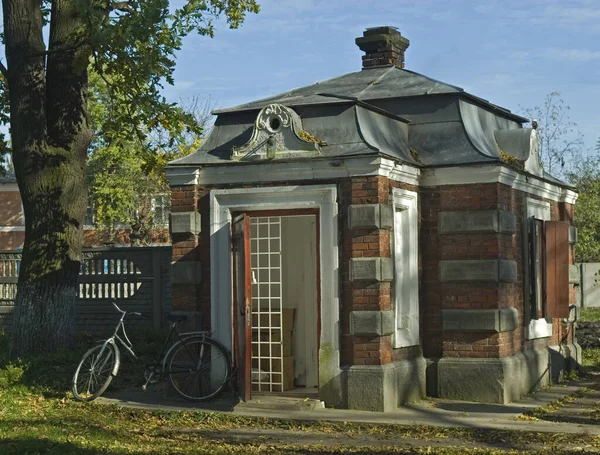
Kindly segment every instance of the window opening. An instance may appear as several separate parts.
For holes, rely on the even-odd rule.
[[[395,347],[404,347],[418,345],[419,341],[418,255],[418,219],[417,196],[415,192],[395,188],[393,194],[394,206],[394,229],[393,244],[394,278],[392,289],[396,322]]]

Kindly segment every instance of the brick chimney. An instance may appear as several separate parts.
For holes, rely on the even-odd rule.
[[[362,57],[363,69],[381,66],[387,66],[394,65],[404,69],[404,53],[409,45],[409,40],[401,35],[399,31],[394,27],[390,26],[382,26],[380,27],[368,28],[364,32],[362,37],[358,37],[355,41],[358,47],[367,54]]]

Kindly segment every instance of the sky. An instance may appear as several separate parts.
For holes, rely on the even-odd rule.
[[[394,26],[411,42],[405,56],[405,68],[462,88],[468,92],[517,113],[544,103],[547,94],[558,90],[566,105],[570,106],[569,117],[584,135],[584,152],[592,150],[600,136],[600,0],[502,0],[376,0],[260,0],[261,13],[247,17],[240,30],[229,30],[224,23],[218,21],[215,38],[188,36],[179,54],[174,86],[165,86],[164,94],[174,101],[197,97],[209,101],[214,108],[230,107],[359,70],[363,53],[353,42],[366,28],[385,25]]]

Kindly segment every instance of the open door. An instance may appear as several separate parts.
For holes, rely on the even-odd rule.
[[[249,217],[245,213],[232,221],[233,270],[233,283],[234,287],[233,294],[234,351],[234,356],[237,368],[239,391],[240,398],[244,401],[251,399],[251,277],[250,254],[250,230]]]

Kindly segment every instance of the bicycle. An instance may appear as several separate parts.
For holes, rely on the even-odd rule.
[[[171,324],[171,329],[164,342],[160,355],[149,365],[145,365],[143,390],[145,391],[149,383],[156,383],[164,376],[168,377],[170,384],[180,397],[191,401],[202,402],[214,398],[222,392],[232,377],[231,362],[229,352],[222,344],[210,337],[210,333],[201,331],[180,333],[176,326],[187,319],[187,316],[168,314],[167,319]],[[112,304],[121,315],[112,336],[88,350],[83,356],[72,379],[72,389],[75,399],[82,401],[92,401],[104,393],[120,369],[120,354],[119,343],[134,359],[142,363],[133,350],[133,344],[127,336],[124,323],[126,316],[146,316],[142,313],[122,311],[113,300]],[[177,340],[168,347],[175,333]]]

